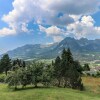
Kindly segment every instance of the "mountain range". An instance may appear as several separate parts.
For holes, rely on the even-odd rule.
[[[69,37],[66,37],[65,39],[58,43],[50,44],[46,45],[40,44],[28,44],[21,47],[19,47],[13,50],[7,52],[11,58],[17,58],[26,59],[24,60],[29,59],[49,59],[54,58],[58,55],[60,55],[64,47],[65,49],[70,48],[72,52],[75,59],[88,60],[93,60],[100,59],[100,39],[90,40],[89,40],[86,38],[77,39]]]

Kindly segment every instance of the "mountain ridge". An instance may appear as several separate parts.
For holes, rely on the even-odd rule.
[[[74,55],[75,56],[84,54],[89,53],[98,53],[96,52],[100,53],[100,39],[90,40],[89,40],[86,38],[77,39],[69,37],[66,37],[65,39],[58,43],[51,44],[47,45],[43,44],[45,45],[41,44],[28,44],[21,47],[19,47],[13,50],[7,52],[11,58],[16,58],[27,59],[31,59],[38,58],[36,59],[47,58],[54,58],[58,55],[60,55],[63,48],[70,48]],[[99,55],[98,56],[99,58]]]

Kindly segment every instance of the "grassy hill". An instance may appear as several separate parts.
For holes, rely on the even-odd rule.
[[[100,100],[100,78],[98,78],[84,77],[83,80],[84,84],[86,88],[86,91],[81,92],[81,91],[74,90],[65,88],[57,88],[55,87],[51,88],[53,87],[49,88],[33,88],[29,87],[23,90],[16,91],[12,91],[12,90],[7,88],[7,85],[3,84],[0,84],[0,100]]]
[[[42,88],[34,89],[22,90],[14,92],[11,91],[6,88],[6,85],[0,85],[0,100],[100,100],[100,96],[96,94],[86,92],[82,92],[74,90],[61,88]]]

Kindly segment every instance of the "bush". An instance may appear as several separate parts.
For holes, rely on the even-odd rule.
[[[98,77],[100,77],[100,71],[98,71],[96,75]]]
[[[6,75],[4,74],[0,74],[0,83],[4,83],[5,81]]]
[[[89,73],[87,73],[87,76],[91,76],[91,74]]]

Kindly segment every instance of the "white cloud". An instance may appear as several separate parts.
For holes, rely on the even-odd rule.
[[[81,0],[83,1],[75,0],[42,0],[14,0],[13,4],[13,10],[8,13],[8,14],[3,16],[2,19],[3,21],[7,23],[9,27],[7,28],[1,29],[0,32],[4,34],[5,35],[10,35],[23,32],[29,32],[28,28],[27,27],[29,22],[33,20],[37,23],[39,24],[46,25],[51,25],[53,29],[49,28],[46,33],[49,35],[50,35],[54,34],[54,33],[52,32],[48,32],[48,30],[52,31],[60,31],[62,29],[58,29],[57,26],[61,26],[64,27],[72,23],[80,18],[80,16],[89,14],[93,14],[93,13],[98,11],[100,3],[100,1],[98,0],[92,0],[92,2],[89,0]],[[62,32],[61,33],[57,32],[57,33],[55,32],[56,35],[57,34],[61,34]],[[83,21],[86,22],[86,21],[85,17]],[[88,24],[91,24],[91,22],[89,21],[90,23]],[[77,23],[76,21],[75,23]],[[81,23],[83,23],[82,21]]]
[[[94,20],[91,16],[83,16],[81,20],[81,23],[87,26],[93,26],[95,21]]]
[[[0,30],[0,36],[5,37],[3,36],[11,35],[15,35],[16,33],[16,31],[12,29],[8,28],[4,28]]]
[[[74,19],[74,21],[78,21],[81,17],[81,15],[68,15]]]
[[[22,24],[22,29],[20,29],[24,32],[27,32],[28,34],[29,31],[27,27],[29,25],[25,23]]]
[[[48,36],[52,37],[55,43],[56,42],[61,41],[63,38],[63,36],[65,32],[63,29],[59,28],[56,26],[52,26],[47,28],[40,25],[39,24],[39,28],[41,32],[45,32],[47,35]]]
[[[44,32],[48,35],[46,36],[53,36],[60,35],[64,34],[64,30],[57,27],[58,26],[53,26],[46,28],[40,25],[39,24],[40,31]]]
[[[61,36],[53,36],[54,42],[59,42],[63,40],[63,37]]]
[[[68,32],[69,32],[73,33],[76,38],[86,37],[87,38],[92,38],[92,39],[96,38],[100,38],[100,27],[98,27],[94,26],[94,22],[95,22],[91,16],[83,16],[81,19],[81,21],[76,21],[76,22],[69,25],[67,27]]]

